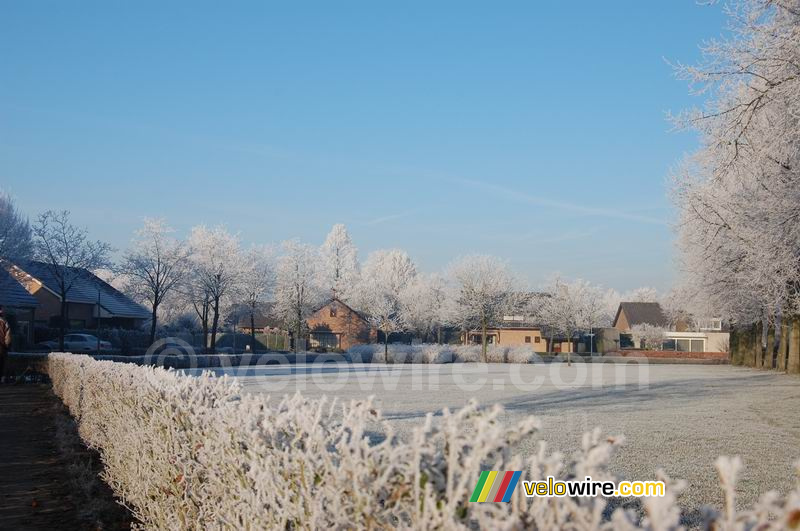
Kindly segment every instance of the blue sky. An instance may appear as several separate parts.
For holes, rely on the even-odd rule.
[[[463,253],[484,252],[504,257],[535,285],[557,271],[624,290],[646,284],[665,290],[675,278],[673,215],[667,195],[668,170],[697,143],[693,134],[671,132],[664,113],[699,104],[664,60],[698,61],[698,43],[723,32],[721,6],[701,6],[692,0],[581,2],[374,1],[308,2],[0,2],[0,7],[0,183],[31,216],[45,209],[66,209],[96,237],[122,249],[144,216],[162,216],[182,232],[197,224],[224,224],[248,242],[267,243],[295,237],[318,245],[334,222],[346,223],[362,253],[391,246],[407,249],[423,270],[434,271]]]

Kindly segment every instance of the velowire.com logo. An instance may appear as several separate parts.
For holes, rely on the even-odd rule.
[[[518,483],[521,475],[521,471],[483,471],[469,502],[509,502]]]
[[[523,481],[524,495],[529,498],[536,497],[659,497],[665,496],[666,486],[663,481],[630,481],[624,480],[617,483],[610,481],[595,481],[587,475],[584,480],[557,480],[552,476],[548,476],[544,481]],[[520,480],[521,471],[483,471],[469,501],[474,502],[509,502]]]

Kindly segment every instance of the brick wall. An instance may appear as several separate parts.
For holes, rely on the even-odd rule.
[[[730,360],[730,355],[726,352],[687,352],[665,351],[629,350],[621,350],[623,351],[610,352],[605,355],[629,357],[639,357],[669,359],[694,359],[717,360]]]
[[[319,309],[306,320],[311,334],[329,332],[340,336],[340,348],[346,350],[355,345],[375,342],[377,338],[376,332],[355,312],[344,304],[338,301],[334,301]],[[331,308],[335,306],[335,315],[331,315]]]

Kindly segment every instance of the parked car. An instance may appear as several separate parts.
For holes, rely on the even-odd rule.
[[[98,350],[98,340],[95,336],[87,334],[67,334],[64,338],[64,351],[69,352],[95,352]],[[40,347],[52,350],[59,350],[59,342],[57,339],[44,342],[38,344]],[[100,351],[108,351],[112,349],[111,343],[100,339],[99,344]]]
[[[195,355],[195,349],[189,344],[181,340],[175,340],[167,339],[157,341],[150,347],[146,353],[146,355],[155,356],[167,355],[176,356],[191,356]]]

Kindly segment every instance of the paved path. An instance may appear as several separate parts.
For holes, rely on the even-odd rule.
[[[61,530],[94,528],[93,522],[87,521],[86,511],[80,510],[81,500],[76,498],[70,487],[70,460],[60,452],[56,437],[56,416],[60,414],[58,400],[46,385],[29,384],[25,385],[0,385],[0,530]],[[99,495],[109,496],[107,491]]]

